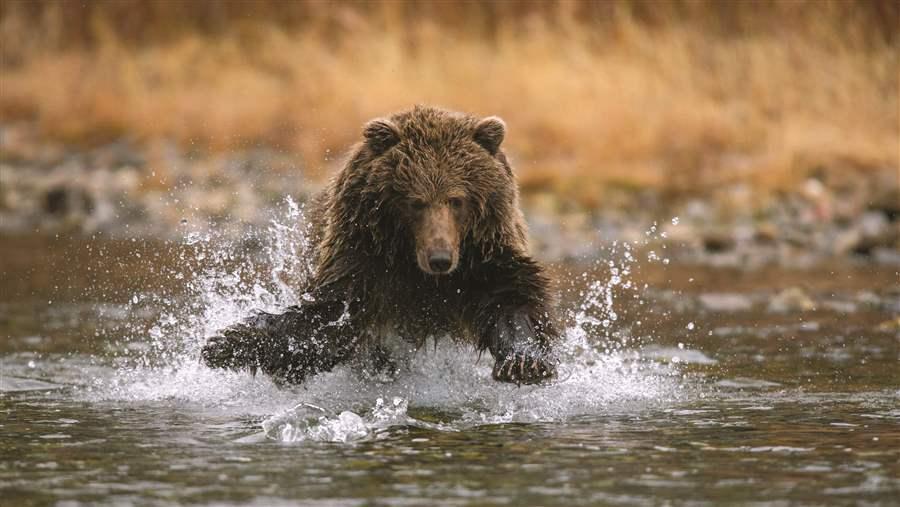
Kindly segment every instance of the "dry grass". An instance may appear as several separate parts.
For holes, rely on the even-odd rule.
[[[210,31],[188,27],[165,36],[128,40],[110,19],[94,13],[87,24],[87,43],[58,28],[58,3],[45,2],[39,18],[30,18],[14,2],[2,11],[0,43],[9,49],[3,55],[0,121],[34,119],[45,136],[75,143],[95,143],[126,136],[147,144],[165,138],[199,150],[231,150],[260,144],[296,151],[312,172],[320,172],[356,139],[364,120],[421,102],[480,114],[504,116],[510,128],[507,146],[515,158],[526,189],[552,188],[575,195],[591,206],[603,187],[657,185],[674,190],[703,189],[740,178],[765,188],[786,184],[815,166],[899,168],[898,36],[894,25],[873,26],[873,18],[897,12],[892,3],[766,3],[728,10],[728,4],[624,2],[595,6],[586,17],[581,3],[566,2],[537,8],[530,4],[426,4],[439,13],[462,9],[450,22],[398,8],[399,3],[357,4],[291,3],[292,23],[278,23],[264,17]],[[22,29],[28,19],[39,19],[41,29]],[[275,16],[281,3],[264,4]],[[467,29],[467,20],[483,20],[476,28]]]

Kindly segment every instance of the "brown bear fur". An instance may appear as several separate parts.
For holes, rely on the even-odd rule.
[[[528,256],[526,227],[519,208],[515,176],[500,146],[506,127],[498,118],[479,119],[430,107],[418,108],[369,122],[364,129],[364,141],[355,147],[346,164],[326,190],[315,199],[310,209],[316,262],[305,301],[278,314],[258,314],[210,339],[201,352],[206,365],[217,367],[259,369],[281,381],[296,383],[363,353],[380,359],[383,339],[393,334],[419,346],[429,337],[450,336],[490,352],[495,360],[494,379],[517,383],[536,383],[555,374],[552,345],[558,336],[551,316],[548,283],[541,267]]]

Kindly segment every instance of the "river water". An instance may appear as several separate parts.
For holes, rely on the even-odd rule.
[[[303,238],[293,224],[299,212],[291,206],[267,229],[230,239],[186,228],[181,241],[170,243],[31,235],[3,237],[0,253],[0,505],[174,504],[341,505],[710,505],[733,503],[897,505],[900,500],[900,295],[897,268],[850,261],[804,268],[720,269],[668,261],[664,248],[629,244],[609,246],[594,260],[553,264],[566,325],[559,378],[548,385],[515,387],[490,380],[490,360],[444,339],[419,350],[396,379],[364,378],[345,367],[315,377],[302,386],[281,389],[262,376],[209,370],[198,363],[196,354],[206,335],[257,308],[273,309],[302,297],[294,291],[308,271]]]

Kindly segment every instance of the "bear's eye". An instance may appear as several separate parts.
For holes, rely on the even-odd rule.
[[[413,200],[415,201],[411,201],[410,205],[413,210],[420,211],[424,210],[426,206],[426,202],[419,200]]]
[[[462,198],[457,197],[453,197],[448,200],[449,205],[453,208],[455,209],[459,209],[463,207],[464,202]]]

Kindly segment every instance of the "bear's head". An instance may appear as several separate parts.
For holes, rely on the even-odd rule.
[[[478,118],[420,105],[411,111],[369,121],[363,130],[364,142],[357,149],[337,183],[335,200],[338,207],[344,207],[342,222],[350,221],[360,234],[370,254],[383,256],[389,265],[399,261],[413,262],[427,275],[447,275],[457,270],[462,262],[481,263],[505,248],[511,251],[526,249],[524,223],[518,208],[516,184],[513,173],[500,146],[505,136],[505,124],[497,117]]]

